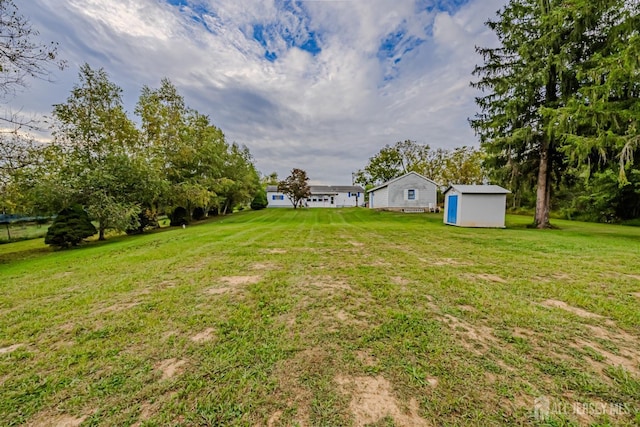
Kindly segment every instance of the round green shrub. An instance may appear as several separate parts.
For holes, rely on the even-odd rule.
[[[262,189],[258,191],[251,203],[251,209],[256,210],[264,209],[268,206],[268,202],[266,192]]]
[[[89,237],[97,233],[97,230],[90,220],[88,215],[81,205],[75,205],[64,209],[57,215],[45,236],[45,244],[62,248],[66,248],[71,246],[75,246],[82,242],[85,238]]]

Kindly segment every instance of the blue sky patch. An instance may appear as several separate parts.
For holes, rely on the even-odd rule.
[[[278,57],[276,53],[275,52],[271,52],[267,50],[265,53],[265,59],[266,59],[271,62],[274,62]]]
[[[259,42],[263,47],[267,47],[267,39],[265,38],[264,31],[264,26],[261,24],[256,24],[254,25],[253,26],[253,39]]]
[[[451,14],[456,12],[463,6],[467,4],[470,0],[418,0],[416,4],[416,8],[418,12],[422,11],[426,11],[430,12],[435,11],[440,11],[447,12]]]
[[[166,0],[168,4],[175,6],[188,6],[188,2],[185,0]]]
[[[168,4],[180,8],[180,10],[183,14],[187,15],[186,11],[191,12],[188,16],[191,20],[197,23],[202,25],[208,32],[213,33],[215,32],[208,26],[205,16],[209,16],[216,17],[217,15],[214,11],[210,9],[201,2],[195,3],[191,3],[187,0],[166,0]]]
[[[283,43],[287,50],[295,47],[305,51],[314,56],[320,54],[322,50],[321,43],[321,36],[310,28],[310,18],[304,7],[303,2],[281,1],[277,3],[281,14],[288,14],[293,16],[295,23],[293,27],[283,24],[283,22],[290,22],[288,19],[274,22],[258,22],[253,24],[250,32],[247,36],[258,42],[265,50],[264,58],[272,62],[284,53],[277,50],[282,50]]]
[[[404,59],[405,55],[409,53],[425,42],[425,39],[411,35],[407,35],[406,29],[402,27],[385,36],[380,43],[376,56],[380,62],[384,72],[383,81],[388,82],[396,78],[399,74],[401,61]]]
[[[400,30],[393,33],[388,34],[383,40],[380,45],[378,50],[377,57],[382,60],[387,58],[391,58],[396,55],[396,50],[398,46],[402,41],[404,36],[407,33],[403,30]]]

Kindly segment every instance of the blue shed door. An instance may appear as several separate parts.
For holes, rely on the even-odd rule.
[[[449,195],[448,198],[447,222],[451,224],[456,224],[457,222],[457,211],[458,199],[458,195]]]

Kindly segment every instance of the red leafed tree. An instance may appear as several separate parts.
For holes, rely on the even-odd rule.
[[[309,178],[304,170],[296,168],[294,168],[289,176],[278,184],[278,190],[286,195],[293,204],[294,209],[301,205],[302,200],[310,196],[311,192],[308,183]]]

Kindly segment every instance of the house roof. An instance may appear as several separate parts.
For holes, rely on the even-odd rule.
[[[366,191],[360,186],[334,186],[314,185],[310,185],[311,194],[326,194],[351,193],[363,193]],[[278,192],[278,185],[268,185],[266,191],[269,192]]]
[[[444,191],[444,195],[445,194],[452,189],[461,194],[508,194],[512,192],[504,188],[497,185],[455,185],[451,185]]]
[[[416,172],[412,171],[403,175],[388,181],[382,184],[368,190],[367,192],[372,192],[385,187],[409,175],[415,175],[434,184],[434,185],[438,186],[438,184],[432,180],[428,178],[427,178]]]

